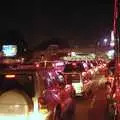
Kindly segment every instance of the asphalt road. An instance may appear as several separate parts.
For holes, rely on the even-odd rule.
[[[93,96],[92,96],[89,98],[77,98],[75,99],[76,107],[75,112],[75,116],[74,120],[107,120],[106,104],[105,92],[106,90],[104,86],[103,85],[106,80],[104,77],[99,75],[99,76],[96,77],[93,81],[92,89],[93,91]]]

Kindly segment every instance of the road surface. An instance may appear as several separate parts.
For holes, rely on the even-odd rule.
[[[90,98],[82,99],[84,98],[76,98],[75,101],[76,105],[75,114],[75,120],[107,120],[106,104],[106,100],[105,93],[106,90],[104,86],[102,87],[101,87],[103,83],[107,80],[103,77],[105,76],[101,76],[99,75],[95,78],[92,88],[94,95]]]

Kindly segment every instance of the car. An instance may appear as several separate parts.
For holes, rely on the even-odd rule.
[[[34,120],[35,118],[41,120],[58,120],[57,118],[61,115],[65,108],[70,105],[70,103],[65,102],[69,99],[71,99],[72,102],[72,97],[67,93],[69,92],[64,90],[66,90],[65,86],[64,89],[59,87],[46,88],[44,81],[41,77],[40,71],[40,67],[39,70],[36,66],[32,65],[27,65],[21,64],[19,65],[5,65],[5,68],[3,64],[2,67],[2,71],[0,71],[0,108],[3,108],[1,109],[0,110],[0,120],[12,119],[15,120],[26,120],[26,119],[30,120]],[[69,104],[69,105],[65,105],[65,104]],[[64,93],[64,98],[63,96]]]
[[[89,92],[90,94],[91,90],[92,81],[83,79],[82,74],[78,72],[77,73],[73,72],[71,73],[64,73],[64,77],[65,77],[66,84],[71,84],[73,86],[74,92],[73,92],[75,96],[85,96],[88,95],[86,96],[90,95],[88,94]]]
[[[40,109],[38,101],[38,98],[43,94],[41,94],[43,90],[42,86],[38,86],[40,81],[39,79],[40,79],[38,74],[37,69],[35,69],[33,65],[4,65],[6,66],[5,68],[3,64],[2,67],[2,71],[0,71],[0,107],[3,109],[0,109],[0,120],[7,119],[19,120],[23,119],[24,120],[28,119],[30,120],[34,119],[35,116],[37,116],[37,119],[46,120],[48,116],[49,119],[49,114],[50,114],[48,110],[44,108],[44,111],[47,111],[43,113],[43,109]]]
[[[60,120],[64,117],[63,116],[66,112],[67,111],[72,111],[73,114],[75,112],[74,109],[73,109],[69,106],[72,106],[70,105],[75,106],[73,98],[74,96],[73,97],[71,92],[73,91],[71,91],[73,87],[68,85],[62,84],[59,86],[55,86],[51,88],[48,89],[50,90],[45,90],[44,92],[44,96],[43,98],[46,103],[47,103],[48,109],[53,111],[52,118],[54,118],[54,120]],[[72,115],[71,115],[72,117],[74,116]]]
[[[63,73],[65,78],[66,84],[69,80],[70,81],[69,84],[73,84],[72,85],[75,90],[75,96],[88,96],[91,91],[92,79],[95,75],[95,71],[92,67],[91,65],[91,70],[88,63],[89,62],[87,62],[83,60],[80,61],[74,61],[70,62],[72,61],[69,62],[65,65]]]
[[[64,68],[64,72],[70,72],[68,73],[73,72],[82,73],[82,79],[89,80],[93,79],[95,75],[95,74],[97,71],[93,65],[90,61],[86,61],[82,60],[82,61],[77,62],[79,61],[74,62],[76,61],[72,62],[70,62],[66,64]]]

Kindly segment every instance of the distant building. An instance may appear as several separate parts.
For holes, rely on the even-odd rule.
[[[47,50],[54,51],[55,51],[59,49],[59,45],[56,44],[52,44],[48,46]]]

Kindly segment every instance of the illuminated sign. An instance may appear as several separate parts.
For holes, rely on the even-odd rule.
[[[16,56],[17,52],[17,46],[15,45],[3,45],[2,48],[3,55],[7,57],[11,57]]]

